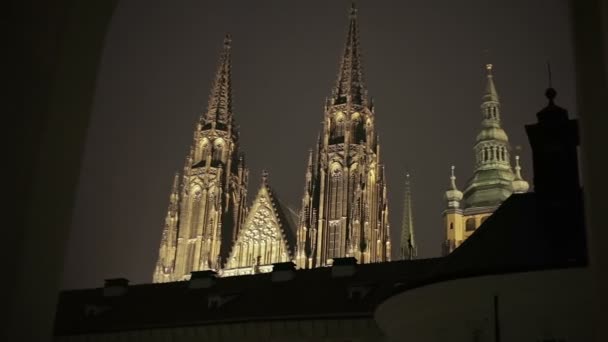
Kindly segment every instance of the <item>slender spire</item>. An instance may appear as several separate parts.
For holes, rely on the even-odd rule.
[[[368,104],[367,92],[363,78],[363,70],[359,45],[359,37],[357,17],[357,9],[354,2],[350,8],[349,25],[343,56],[340,63],[340,68],[335,86],[332,93],[331,103],[335,105],[349,102],[352,104],[367,106]]]
[[[487,76],[487,81],[484,95],[483,96],[483,101],[486,102],[492,101],[493,102],[499,102],[499,98],[496,89],[493,79],[492,68],[493,70],[493,65],[491,64],[486,64]]]
[[[417,249],[414,238],[414,229],[412,207],[411,189],[410,180],[410,174],[406,173],[404,206],[402,227],[401,236],[401,255],[403,260],[413,260],[417,255]]]
[[[450,189],[453,190],[458,190],[455,181],[456,180],[455,173],[455,167],[453,164],[451,167],[451,171],[450,182],[451,186]]]
[[[515,157],[515,176],[512,184],[514,193],[524,193],[528,191],[529,189],[529,183],[522,178],[521,173],[520,158],[517,154]]]
[[[232,40],[230,34],[226,34],[222,52],[220,56],[219,63],[209,98],[208,109],[205,118],[205,122],[220,122],[226,124],[231,119],[232,111],[231,73],[231,57],[230,53]]]

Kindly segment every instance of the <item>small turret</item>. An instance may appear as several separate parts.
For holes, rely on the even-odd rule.
[[[514,180],[512,184],[513,188],[513,193],[524,193],[528,191],[529,190],[529,186],[528,182],[523,179],[521,175],[521,167],[519,161],[520,157],[519,156],[515,156],[515,176]]]
[[[450,187],[445,193],[445,197],[448,203],[448,208],[460,208],[460,202],[463,197],[463,192],[459,191],[456,185],[455,169],[454,165],[451,166]]]

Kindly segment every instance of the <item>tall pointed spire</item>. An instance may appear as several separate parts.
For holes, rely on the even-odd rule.
[[[512,194],[512,182],[514,178],[511,166],[511,149],[508,136],[501,126],[501,106],[494,82],[492,64],[487,64],[485,68],[487,81],[481,105],[482,118],[481,129],[477,136],[474,148],[475,154],[475,167],[473,177],[469,181],[464,191],[464,208],[495,208]]]
[[[232,102],[231,79],[231,42],[232,40],[230,34],[225,35],[223,49],[220,58],[213,85],[210,94],[207,112],[204,119],[205,119],[206,123],[215,122],[219,122],[225,124],[229,122],[232,116]]]
[[[335,86],[332,93],[331,103],[334,105],[343,104],[349,102],[357,105],[368,106],[368,99],[363,77],[363,70],[359,47],[359,37],[357,17],[357,9],[354,2],[350,8],[349,25],[343,56],[340,64],[340,68]]]
[[[410,179],[410,174],[407,172],[405,183],[405,192],[403,216],[401,236],[401,257],[405,260],[413,260],[417,255],[417,249],[414,238],[414,229],[412,207]]]
[[[487,81],[484,95],[483,96],[483,101],[486,102],[492,101],[493,102],[499,102],[499,99],[494,82],[492,73],[493,65],[491,64],[486,64],[487,76]]]

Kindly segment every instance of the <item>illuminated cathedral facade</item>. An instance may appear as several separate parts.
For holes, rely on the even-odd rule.
[[[375,116],[373,103],[368,96],[364,81],[358,34],[357,10],[353,6],[350,11],[348,33],[335,87],[326,102],[323,123],[315,151],[310,150],[305,175],[305,185],[300,215],[288,212],[270,186],[268,176],[264,171],[261,186],[251,206],[246,203],[249,172],[243,155],[239,153],[239,133],[235,122],[232,105],[231,68],[231,38],[226,36],[207,109],[198,122],[182,174],[176,174],[172,188],[156,266],[153,277],[153,282],[170,282],[188,279],[192,272],[210,270],[224,276],[271,272],[273,263],[292,262],[299,268],[311,268],[331,265],[333,258],[354,257],[360,263],[390,261],[391,246],[389,230],[387,198],[384,168],[380,160],[380,145],[375,130]]]

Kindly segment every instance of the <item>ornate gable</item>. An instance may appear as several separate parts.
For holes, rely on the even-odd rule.
[[[276,198],[272,190],[267,184],[266,175],[264,175],[262,184],[233,246],[225,268],[222,272],[222,276],[230,276],[268,272],[272,270],[272,264],[291,261],[294,257],[294,242],[293,233],[284,210]]]

